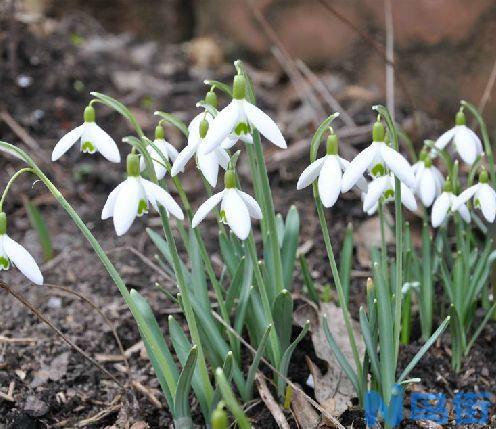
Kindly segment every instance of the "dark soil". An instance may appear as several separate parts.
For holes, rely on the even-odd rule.
[[[144,226],[158,226],[157,219],[150,215],[140,219],[124,237],[117,239],[110,221],[100,221],[100,211],[108,194],[122,179],[120,168],[112,168],[99,156],[87,157],[72,149],[58,164],[47,163],[51,149],[60,136],[79,123],[90,90],[102,91],[119,98],[131,106],[149,133],[154,127],[153,110],[160,109],[175,112],[188,121],[194,114],[193,105],[203,94],[202,78],[214,76],[225,81],[233,69],[226,66],[202,76],[192,75],[180,45],[149,46],[126,36],[114,36],[103,33],[99,26],[87,18],[75,17],[40,27],[14,23],[4,16],[0,24],[0,109],[3,113],[0,129],[1,138],[26,149],[61,189],[109,254],[128,286],[138,289],[152,305],[160,325],[167,335],[167,319],[170,314],[182,320],[179,311],[153,284],[158,281],[173,294],[176,286],[145,263],[129,247],[152,259],[156,252],[146,234]],[[161,409],[137,387],[123,390],[105,374],[64,343],[51,330],[4,290],[0,290],[0,391],[5,394],[13,382],[12,401],[0,399],[0,428],[112,427],[121,429],[144,421],[152,428],[169,427],[172,422],[150,364],[140,348],[128,353],[129,375],[125,361],[112,361],[120,352],[111,328],[93,307],[76,296],[48,285],[65,285],[95,303],[111,321],[126,351],[140,342],[139,334],[129,312],[115,287],[88,244],[42,185],[24,177],[15,185],[5,207],[9,217],[9,232],[41,262],[42,256],[36,234],[30,225],[23,202],[28,198],[41,209],[53,240],[55,258],[42,266],[47,286],[33,287],[14,269],[2,274],[2,279],[29,301],[73,342],[100,363],[124,385],[132,379],[162,403]],[[413,375],[422,378],[422,388],[428,391],[442,390],[450,395],[457,390],[490,390],[496,373],[494,364],[496,330],[486,329],[459,375],[450,371],[449,346],[443,342],[428,353]],[[308,257],[311,270],[320,285],[330,282],[331,275],[309,190],[296,194],[295,179],[306,163],[306,157],[271,177],[276,207],[283,213],[295,202],[302,220],[302,242],[313,241]],[[338,201],[329,219],[332,238],[338,244],[349,221],[358,224],[365,217],[355,199]],[[307,355],[318,364],[310,339],[306,338],[296,351],[288,373],[291,379],[304,387],[309,373],[304,359]],[[98,122],[118,140],[132,132],[122,118],[104,108],[97,108]],[[248,412],[256,428],[277,428],[269,411],[259,401]],[[124,71],[138,73],[139,82],[156,79],[154,86],[125,89],[115,76]],[[261,103],[270,107],[286,88],[276,76],[269,91],[262,89]],[[351,289],[350,310],[355,316],[363,299],[363,280],[357,279]],[[4,184],[20,164],[2,156],[0,160],[0,183]],[[185,185],[195,208],[204,198],[201,188],[193,180]],[[351,409],[341,417],[344,424],[363,428],[362,414]],[[215,227],[206,225],[203,231],[214,257],[218,256]],[[34,139],[34,143],[5,123],[5,111]],[[402,349],[402,367],[419,347],[414,344]],[[183,143],[177,133],[170,131],[170,140],[178,146]],[[93,45],[92,49],[82,49],[81,40]],[[297,427],[293,418],[288,416],[291,426]],[[298,136],[289,136],[290,143]]]

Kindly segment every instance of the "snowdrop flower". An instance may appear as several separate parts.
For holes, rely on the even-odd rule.
[[[84,111],[84,123],[72,130],[61,138],[53,149],[52,156],[52,161],[56,161],[63,155],[80,139],[81,145],[81,151],[84,153],[94,154],[96,152],[100,152],[109,162],[119,163],[121,159],[119,151],[115,142],[103,129],[96,124],[95,119],[95,109],[91,106],[87,106]]]
[[[436,228],[442,224],[448,215],[450,213],[457,211],[465,222],[469,223],[471,219],[469,211],[465,204],[459,204],[455,210],[454,203],[457,197],[453,194],[451,182],[448,179],[444,184],[443,191],[433,204],[431,215],[431,222],[433,227]]]
[[[268,115],[245,99],[246,89],[246,82],[244,76],[240,75],[234,76],[233,91],[233,100],[223,109],[219,113],[211,124],[211,128],[205,140],[206,149],[207,153],[214,150],[229,136],[233,134],[240,137],[250,135],[254,127],[267,139],[280,148],[287,148],[286,142],[278,126]]]
[[[318,192],[323,205],[328,208],[335,204],[341,191],[342,177],[342,172],[351,164],[346,160],[338,156],[338,137],[334,134],[330,134],[327,140],[326,147],[326,155],[311,163],[302,173],[297,184],[297,190],[300,190],[310,185],[318,178]],[[365,180],[362,176],[358,183],[358,185],[362,191],[366,192],[367,184]]]
[[[452,208],[453,210],[457,210],[462,205],[466,203],[469,199],[473,197],[474,207],[479,208],[488,222],[493,223],[496,217],[496,191],[488,184],[488,175],[486,170],[482,170],[479,176],[479,183],[476,184],[468,188],[464,191],[454,200]]]
[[[207,215],[216,206],[221,202],[221,210],[220,215],[222,220],[227,223],[236,236],[241,240],[245,240],[249,235],[251,228],[251,217],[255,219],[262,219],[262,212],[260,207],[256,200],[248,194],[236,188],[236,179],[234,170],[227,170],[225,174],[225,189],[222,191],[212,196],[199,207],[192,220],[192,227],[195,228]]]
[[[370,215],[376,211],[381,197],[382,197],[384,202],[394,201],[395,179],[395,175],[391,173],[374,179],[369,183],[367,192],[363,199],[363,210]],[[404,206],[411,211],[415,211],[417,208],[415,197],[411,189],[402,182],[400,182],[401,188],[401,201]]]
[[[17,267],[22,274],[35,284],[42,285],[44,280],[40,270],[34,259],[25,248],[12,239],[6,234],[7,220],[5,212],[0,212],[0,271],[9,269],[11,264]]]
[[[433,204],[434,200],[442,191],[444,179],[441,173],[432,163],[432,160],[424,151],[421,155],[421,160],[414,164],[413,168],[415,175],[415,192],[420,198],[424,206],[429,207]]]
[[[464,162],[470,165],[474,163],[477,157],[482,154],[483,150],[481,142],[479,138],[471,129],[466,126],[466,119],[462,109],[455,115],[455,126],[441,135],[437,140],[435,144],[436,148],[440,150],[444,149],[450,141],[454,141],[455,148]]]
[[[127,158],[127,178],[114,189],[108,197],[102,211],[102,220],[112,217],[116,233],[120,236],[127,232],[132,224],[136,216],[142,216],[148,212],[148,204],[149,202],[157,212],[159,203],[170,213],[180,220],[184,218],[181,208],[167,192],[159,186],[141,177],[139,171],[139,157],[135,154],[130,154]]]
[[[357,155],[352,161],[344,173],[342,181],[342,191],[345,192],[351,189],[363,175],[367,169],[373,177],[383,176],[386,168],[390,169],[401,182],[413,189],[415,186],[415,176],[412,168],[406,159],[394,149],[388,146],[385,142],[385,128],[379,120],[373,126],[373,143]]]
[[[156,176],[158,180],[164,178],[167,172],[166,166],[164,165],[163,158],[174,162],[178,155],[178,153],[174,146],[165,140],[165,129],[160,125],[158,125],[155,130],[155,135],[154,144],[160,152],[160,154],[151,144],[146,147],[151,157]],[[146,167],[145,159],[141,156],[140,163],[140,171],[144,171]]]
[[[219,169],[219,166],[226,170],[229,162],[229,156],[225,149],[218,147],[210,152],[206,150],[205,138],[209,133],[210,124],[214,121],[212,116],[208,111],[197,115],[191,122],[188,128],[189,133],[187,146],[179,153],[171,169],[171,176],[176,176],[179,172],[183,172],[187,163],[192,157],[196,155],[196,161],[198,167],[208,182],[212,187],[216,186]]]

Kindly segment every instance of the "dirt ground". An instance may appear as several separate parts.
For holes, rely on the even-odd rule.
[[[120,295],[88,244],[41,184],[23,177],[14,187],[5,207],[9,217],[9,232],[41,262],[42,256],[37,237],[28,220],[24,204],[28,198],[41,209],[52,237],[56,257],[42,266],[46,284],[43,288],[30,285],[17,271],[2,272],[2,279],[27,300],[73,342],[107,369],[124,388],[66,344],[33,314],[4,290],[0,291],[0,429],[91,427],[98,428],[164,428],[172,423],[150,364],[145,356],[135,324]],[[159,227],[156,216],[142,217],[123,238],[116,238],[111,222],[100,221],[100,211],[108,194],[122,179],[122,170],[97,156],[85,156],[73,149],[57,164],[48,163],[50,152],[58,138],[82,120],[82,111],[92,89],[117,97],[132,107],[147,133],[154,129],[153,110],[160,109],[176,113],[187,121],[194,116],[194,103],[204,95],[203,78],[210,77],[226,81],[233,72],[229,64],[210,71],[192,70],[181,45],[162,47],[123,36],[105,34],[97,24],[81,15],[69,19],[42,25],[16,24],[14,42],[6,21],[0,27],[7,29],[0,41],[0,135],[2,140],[17,144],[27,150],[59,187],[107,251],[129,287],[137,289],[149,300],[165,333],[169,314],[181,319],[180,311],[154,286],[155,281],[175,294],[175,285],[154,268],[155,250],[147,237],[144,226]],[[458,390],[491,390],[496,373],[494,364],[496,330],[491,326],[483,333],[458,376],[450,371],[449,342],[444,339],[431,349],[413,375],[422,378],[422,388],[428,391],[444,390],[450,398]],[[319,284],[329,283],[331,277],[312,202],[310,192],[295,192],[296,177],[304,168],[308,154],[298,152],[292,159],[270,170],[276,208],[285,214],[291,204],[297,204],[302,220],[302,244],[307,243],[311,271]],[[293,126],[305,113],[286,78],[281,74],[254,71],[261,101],[285,126],[290,145],[297,144],[311,135],[311,127]],[[332,238],[338,244],[349,221],[358,227],[366,218],[354,196],[338,202],[329,217]],[[308,337],[298,349],[290,368],[289,377],[303,386],[309,373],[304,359],[307,355],[317,362]],[[116,114],[98,107],[97,121],[118,140],[131,132],[127,124]],[[270,413],[257,399],[249,407],[248,414],[257,428],[277,428]],[[358,125],[370,123],[371,116],[363,98],[345,102]],[[357,275],[352,286],[351,311],[355,317],[363,298],[364,278]],[[184,184],[195,208],[205,197],[194,175]],[[0,183],[4,184],[20,164],[2,156],[0,160]],[[351,410],[342,416],[343,424],[364,427],[363,418]],[[401,351],[402,362],[406,362],[419,347],[415,342]],[[170,140],[178,147],[184,143],[176,132],[168,131]],[[366,144],[368,137],[363,134],[350,140],[353,145]],[[217,237],[213,224],[202,229],[206,237]],[[209,241],[214,261],[218,252],[213,239]],[[127,360],[122,359],[117,339],[121,342]],[[291,427],[298,427],[293,416],[287,414]],[[298,272],[295,291],[301,286]],[[403,427],[419,427],[407,421]],[[273,150],[268,148],[267,157],[273,156]]]

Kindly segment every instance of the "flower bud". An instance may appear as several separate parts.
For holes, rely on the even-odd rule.
[[[212,429],[227,429],[229,425],[228,417],[226,412],[224,409],[222,401],[221,400],[214,411],[213,411],[211,419],[211,425]]]
[[[459,126],[461,125],[465,125],[466,123],[466,118],[464,113],[463,110],[460,109],[457,113],[455,117],[455,125]]]
[[[83,118],[84,118],[84,122],[95,122],[95,117],[96,117],[94,108],[91,106],[87,106],[84,111]]]
[[[487,171],[484,168],[480,171],[479,176],[479,182],[482,183],[488,183],[489,179]]]
[[[368,277],[370,278],[367,278],[366,287],[367,295],[370,295],[374,290],[374,286],[372,278]]]
[[[127,173],[128,177],[136,177],[140,175],[140,163],[139,156],[132,153],[127,156]]]
[[[240,75],[236,75],[234,78],[233,87],[233,98],[239,100],[241,100],[245,98],[246,88],[246,80],[244,76]]]
[[[202,119],[199,126],[200,138],[203,139],[206,137],[209,128],[209,124],[207,120],[206,119]]]
[[[212,90],[211,90],[206,94],[205,98],[205,102],[210,105],[214,108],[216,109],[218,105],[218,101],[216,93]]]
[[[338,138],[336,134],[330,134],[327,139],[326,146],[326,154],[329,155],[337,155],[338,153]]]
[[[225,173],[224,179],[225,183],[225,188],[227,189],[232,188],[236,188],[236,175],[234,170],[230,169],[228,169]]]
[[[165,131],[162,125],[157,125],[155,129],[155,139],[165,139]]]
[[[374,142],[383,142],[385,137],[385,129],[383,125],[380,121],[376,121],[373,126],[373,131],[372,133]]]
[[[7,224],[7,220],[5,212],[0,212],[0,235],[6,234]]]

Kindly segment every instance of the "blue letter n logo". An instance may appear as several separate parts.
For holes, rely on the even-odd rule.
[[[397,384],[393,388],[391,398],[389,404],[386,406],[381,395],[375,391],[368,391],[366,394],[364,403],[366,423],[368,427],[372,427],[376,424],[378,415],[381,415],[385,423],[394,427],[395,426],[399,425],[403,418],[403,388]]]

